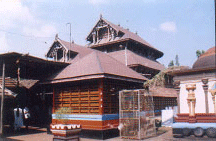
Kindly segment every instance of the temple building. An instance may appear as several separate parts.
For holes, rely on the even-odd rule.
[[[87,137],[89,136],[102,139],[113,136],[118,136],[119,112],[119,91],[127,89],[143,89],[144,82],[152,78],[166,67],[157,62],[157,59],[163,56],[163,53],[155,48],[136,34],[130,31],[108,21],[101,16],[100,18],[87,37],[88,44],[84,47],[73,42],[68,42],[61,39],[56,35],[55,39],[46,55],[47,60],[27,55],[16,53],[8,53],[0,55],[0,60],[8,60],[6,63],[6,69],[12,68],[5,76],[14,78],[19,82],[22,80],[33,80],[32,85],[28,92],[29,101],[24,104],[30,103],[30,109],[42,109],[44,114],[39,117],[47,117],[49,112],[49,107],[52,107],[52,124],[61,123],[62,121],[57,119],[55,112],[62,107],[66,107],[70,109],[67,114],[63,115],[72,124],[81,124],[82,128],[81,134]],[[163,88],[163,92],[155,90],[153,95],[155,104],[158,110],[167,106],[175,106],[176,96],[174,92],[169,88]],[[166,101],[171,101],[164,104],[162,104]],[[37,102],[34,102],[37,98]]]
[[[115,129],[116,131],[118,124],[118,113],[119,109],[118,94],[120,90],[127,89],[139,89],[143,88],[143,83],[150,78],[151,78],[165,68],[165,67],[155,60],[163,56],[162,52],[156,49],[136,34],[117,25],[113,24],[102,17],[99,20],[87,36],[86,40],[89,42],[86,47],[83,47],[74,43],[75,42],[70,43],[62,40],[57,36],[46,56],[51,59],[61,62],[69,62],[70,64],[64,69],[48,79],[44,84],[53,84],[54,89],[53,102],[53,113],[61,107],[71,107],[71,112],[69,113],[70,123],[81,124],[83,130],[92,130],[103,137],[106,132]],[[55,114],[53,114],[53,123],[59,122],[55,118]]]
[[[163,56],[163,52],[159,51],[135,33],[131,32],[127,29],[125,29],[108,21],[101,16],[99,20],[88,35],[86,39],[89,43],[88,43],[87,47],[92,49],[101,51],[106,53],[120,62],[131,68],[137,72],[148,78],[152,78],[156,74],[165,68],[165,67],[155,60]],[[76,48],[78,45],[73,42],[71,44],[62,40],[58,39],[58,34],[55,40],[47,54],[47,58],[52,58],[53,60],[58,61],[66,62],[72,60],[76,56],[77,52],[82,53],[82,57],[89,51],[83,49],[76,52]]]
[[[212,47],[199,57],[193,65],[193,69],[188,69],[184,71],[177,71],[173,72],[176,89],[178,92],[178,116],[176,119],[177,122],[201,123],[216,123],[216,116],[215,97],[216,75],[216,70],[215,57],[216,53],[215,51],[215,47]]]

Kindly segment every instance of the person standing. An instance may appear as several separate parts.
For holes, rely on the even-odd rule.
[[[24,114],[25,122],[24,120],[26,128],[27,130],[29,125],[30,119],[30,114],[29,109],[30,108],[26,107],[24,109]]]
[[[19,105],[18,107],[14,109],[14,115],[15,117],[14,122],[14,126],[16,132],[18,129],[18,132],[23,125],[23,113],[21,108],[19,108]]]

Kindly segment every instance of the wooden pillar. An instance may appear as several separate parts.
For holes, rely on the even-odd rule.
[[[93,40],[93,44],[97,43],[96,42],[96,38],[95,40],[96,36],[96,35],[95,31],[93,31],[92,36]]]
[[[103,101],[104,103],[103,99],[104,101],[103,96],[103,83],[104,83],[102,78],[99,82],[99,113],[100,115],[104,114],[104,108]]]
[[[19,88],[20,78],[20,61],[19,58],[16,62],[17,66],[18,64],[17,73],[17,85]]]
[[[53,88],[53,102],[52,113],[56,112],[55,111],[55,88]]]
[[[208,98],[208,85],[207,85],[208,83],[208,79],[202,79],[202,83],[204,84],[203,87],[205,95],[205,101],[206,113],[209,113],[209,109]]]
[[[96,42],[100,41],[99,40],[99,29],[97,29],[97,34],[96,32],[97,40]]]
[[[109,26],[107,26],[108,34],[108,42],[110,39],[110,33]]]
[[[177,101],[178,111],[177,111],[179,115],[180,113],[180,95],[179,97],[180,93],[180,81],[178,80],[174,82],[174,87],[177,92]]]
[[[4,102],[5,88],[5,63],[3,59],[3,64],[2,79],[2,89],[1,104],[1,122],[0,125],[1,123],[0,129],[0,133],[2,137],[3,135],[3,121],[4,107]]]

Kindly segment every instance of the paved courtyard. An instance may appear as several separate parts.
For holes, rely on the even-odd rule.
[[[25,130],[19,133],[17,133],[14,135],[8,135],[7,137],[3,138],[0,139],[0,141],[52,141],[53,135],[49,134],[47,134],[46,129],[46,128],[31,127],[28,132],[26,131]],[[191,136],[183,138],[173,138],[172,136],[172,132],[171,128],[167,127],[160,127],[157,136],[150,138],[144,140],[147,141],[200,141],[204,140],[211,141],[215,141],[216,139],[207,138],[205,135],[203,138],[197,138],[193,136]],[[107,139],[106,141],[129,141],[131,140],[125,139],[120,139],[120,137],[116,137],[116,138]],[[97,139],[91,139],[81,138],[80,141],[93,141]],[[96,140],[99,141],[101,140]]]

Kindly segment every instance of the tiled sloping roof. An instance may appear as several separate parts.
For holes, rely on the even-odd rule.
[[[23,80],[20,80],[19,86],[22,87],[29,89],[36,84],[39,80],[25,79],[21,79]],[[7,77],[5,77],[5,87],[11,89],[15,89],[17,86],[17,80],[13,78]],[[2,85],[2,77],[0,77],[0,85]]]
[[[17,94],[10,90],[6,88],[5,89],[5,96],[14,98],[18,95]],[[2,95],[2,84],[0,84],[0,95]]]
[[[139,42],[152,48],[155,49],[155,48],[146,41],[136,34],[128,30],[121,27],[110,22],[103,18],[104,21],[112,27],[116,29],[117,31],[121,31],[121,32],[125,33],[123,37],[120,38],[123,39],[129,38]]]
[[[17,81],[9,77],[5,77],[5,95],[11,97],[15,97],[17,94],[8,89],[14,89],[16,87],[17,83]],[[2,96],[2,77],[0,77],[0,93]]]
[[[16,94],[17,90],[17,80],[9,77],[6,77],[5,80],[5,95],[11,97],[16,97],[17,93]],[[39,81],[37,80],[21,80],[19,85],[21,89],[24,88],[29,89],[33,86]],[[2,92],[2,77],[0,77],[0,95]]]
[[[90,44],[90,47],[96,46],[101,44],[101,45],[109,42],[110,43],[120,41],[131,39],[140,43],[149,47],[150,48],[154,49],[156,51],[161,54],[162,57],[163,53],[155,48],[146,41],[136,34],[128,30],[121,27],[110,22],[103,18],[102,18],[97,22],[100,22],[102,20],[112,27],[118,32],[120,31],[124,33],[125,34],[121,37],[117,37],[113,40],[112,41],[108,41],[106,38],[101,40],[99,43],[95,44]],[[96,28],[94,27],[90,33],[87,38],[89,37],[94,28]],[[98,24],[94,25],[96,26]]]
[[[17,85],[17,80],[13,79],[9,77],[5,77],[5,87],[10,88],[15,88]],[[0,85],[2,85],[2,77],[0,77]]]
[[[92,52],[92,49],[86,47],[73,43],[72,42],[70,47],[70,42],[67,42],[62,40],[58,38],[58,41],[63,45],[65,45],[63,46],[70,50],[78,53],[80,58],[81,58]]]
[[[65,79],[69,79],[69,77],[71,81],[73,78],[90,76],[103,74],[107,74],[127,78],[135,79],[144,81],[148,79],[138,73],[127,67],[123,64],[119,62],[113,58],[102,52],[97,51],[93,51],[93,52],[80,59],[66,67],[66,68],[56,75],[53,82],[55,83],[55,80]]]
[[[151,94],[152,92],[153,97],[177,97],[177,93],[175,89],[173,88],[168,88],[162,87],[156,86],[158,87],[150,87],[149,90]]]
[[[20,83],[21,85],[28,89],[29,89],[34,86],[38,81],[39,83],[39,80],[31,80],[23,79],[25,80],[21,80]]]
[[[136,65],[140,65],[153,69],[157,70],[161,70],[165,69],[165,67],[159,63],[155,61],[153,61],[149,59],[136,54],[136,53],[133,52],[129,50],[126,50],[127,54],[127,65],[129,66]],[[125,50],[119,50],[121,51],[117,51],[109,53],[107,54],[119,61],[125,64]]]
[[[200,55],[200,58],[211,55],[216,54],[216,47],[215,46],[213,47],[208,49],[205,53]]]

